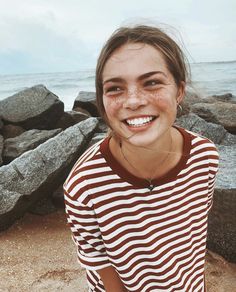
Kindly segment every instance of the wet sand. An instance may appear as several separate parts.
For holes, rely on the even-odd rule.
[[[6,231],[0,233],[0,292],[11,292],[45,291],[81,292],[88,291],[86,281],[85,274],[78,263],[76,257],[76,250],[71,238],[71,234],[66,222],[63,209],[46,216],[40,216],[31,214],[27,214]],[[231,264],[227,262],[221,257],[211,252],[207,252],[206,275],[208,292],[236,292],[236,264]]]

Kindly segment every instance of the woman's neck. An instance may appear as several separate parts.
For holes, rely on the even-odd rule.
[[[111,139],[110,148],[113,154],[123,167],[136,176],[144,178],[148,180],[152,180],[157,177],[163,175],[169,167],[171,159],[173,162],[173,155],[175,147],[174,143],[175,140],[171,129],[167,132],[154,144],[148,147],[136,146],[124,140],[120,139],[116,137]]]

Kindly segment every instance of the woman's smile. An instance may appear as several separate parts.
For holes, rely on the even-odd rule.
[[[148,124],[153,121],[156,117],[154,116],[141,116],[143,117],[139,116],[141,117],[135,117],[126,119],[125,122],[130,126],[138,127]]]

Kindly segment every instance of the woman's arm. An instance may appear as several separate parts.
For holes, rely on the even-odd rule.
[[[119,276],[115,270],[112,266],[110,266],[103,269],[97,270],[97,271],[101,278],[103,282],[106,292],[127,292],[127,291],[119,277]]]

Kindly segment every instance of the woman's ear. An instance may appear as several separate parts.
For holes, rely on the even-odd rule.
[[[180,86],[179,84],[177,99],[177,104],[180,104],[182,101],[185,95],[186,85],[187,84],[183,81],[181,81]]]

